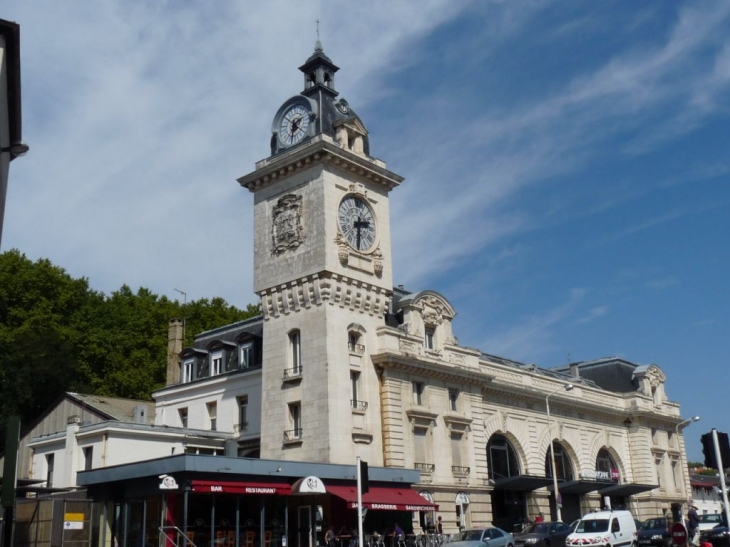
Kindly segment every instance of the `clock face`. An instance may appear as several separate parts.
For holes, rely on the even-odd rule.
[[[372,211],[366,203],[360,198],[353,196],[347,196],[341,201],[338,212],[339,224],[340,229],[345,240],[350,246],[359,251],[366,251],[375,245],[376,229],[375,220]]]
[[[310,119],[310,111],[301,105],[296,105],[285,112],[281,120],[279,131],[279,137],[282,143],[286,146],[291,146],[298,143],[306,137]]]

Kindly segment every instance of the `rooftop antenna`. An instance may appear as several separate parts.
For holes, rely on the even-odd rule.
[[[174,288],[174,292],[175,291],[183,295],[184,299],[183,308],[183,344],[185,340],[186,316],[185,316],[187,297],[187,293],[181,290]]]
[[[315,51],[321,51],[323,50],[322,45],[320,41],[320,37],[319,24],[320,23],[319,19],[317,20],[316,21],[316,26],[317,40],[315,46]]]

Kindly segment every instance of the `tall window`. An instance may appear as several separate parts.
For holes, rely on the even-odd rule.
[[[448,389],[449,399],[449,409],[452,411],[458,411],[457,401],[458,403],[459,391],[456,389]]]
[[[223,356],[222,352],[216,352],[211,357],[211,376],[220,375],[222,372],[222,368]]]
[[[87,471],[91,470],[93,467],[93,446],[87,446],[89,447],[84,447],[83,451],[84,461],[84,470]]]
[[[359,394],[359,382],[360,374],[359,372],[351,371],[350,375],[351,381],[351,404],[353,408],[358,408]]]
[[[423,393],[424,387],[423,383],[419,382],[412,382],[413,396],[413,404],[420,406],[423,404]]]
[[[302,434],[301,407],[301,403],[298,402],[288,404],[289,412],[289,422],[290,426],[293,431],[293,438],[300,438]]]
[[[462,433],[451,432],[451,446],[452,462],[452,466],[458,467],[462,466]]]
[[[661,489],[663,486],[663,482],[662,478],[663,472],[662,473],[663,461],[663,456],[659,454],[655,454],[655,463],[656,469],[657,483]]]
[[[209,427],[211,431],[216,431],[217,427],[217,402],[211,402],[206,404],[209,420]]]
[[[250,342],[240,345],[239,364],[239,368],[248,368],[253,366],[253,343]]]
[[[46,486],[49,488],[53,486],[54,472],[55,457],[53,453],[46,455],[46,465],[47,469],[46,480]]]
[[[426,464],[433,463],[429,461],[427,450],[427,440],[428,428],[417,427],[413,429],[414,441],[414,463]]]
[[[672,472],[673,484],[676,489],[679,489],[681,483],[680,474],[679,475],[680,468],[679,463],[677,459],[671,459]]]
[[[193,381],[194,361],[190,359],[183,362],[182,369],[182,375],[181,382],[186,383]]]
[[[294,374],[300,374],[302,365],[301,362],[301,335],[299,330],[295,330],[289,333],[290,359],[290,363],[293,370]]]
[[[348,334],[348,348],[351,353],[362,354],[364,350],[364,346],[362,344],[362,337],[359,332],[351,331]]]
[[[239,430],[243,431],[247,430],[248,423],[247,416],[248,396],[244,395],[239,397],[238,396],[239,422]]]
[[[188,427],[188,411],[187,407],[183,408],[178,409],[178,412],[181,424],[181,427],[186,428]]]
[[[434,345],[435,327],[426,327],[424,333],[424,347],[427,349],[434,349]]]

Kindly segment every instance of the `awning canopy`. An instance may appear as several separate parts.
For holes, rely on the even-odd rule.
[[[438,505],[433,504],[416,492],[407,488],[383,487],[376,487],[370,486],[369,491],[362,495],[363,508],[367,508],[371,510],[425,511],[438,510]],[[357,508],[357,486],[326,485],[327,492],[336,496],[346,501],[349,508]]]
[[[616,484],[607,488],[600,490],[599,494],[603,496],[629,496],[658,488],[658,485],[650,485],[634,483],[628,483],[626,484]]]
[[[552,484],[552,477],[546,477],[527,475],[516,475],[514,476],[501,478],[494,482],[494,488],[498,490],[511,490],[516,491],[529,492]]]
[[[217,481],[191,480],[191,487],[193,492],[204,493],[254,494],[255,495],[286,495],[290,493],[292,487],[287,483],[273,483]]]
[[[564,494],[583,494],[607,488],[616,485],[616,483],[612,481],[584,480],[573,480],[569,481],[561,481],[558,486],[559,493]],[[548,488],[549,492],[554,490],[552,483]]]

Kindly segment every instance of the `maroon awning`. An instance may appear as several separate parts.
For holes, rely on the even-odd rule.
[[[416,492],[407,488],[375,487],[371,486],[368,492],[362,495],[363,507],[372,510],[426,511],[438,510],[438,505],[434,504]],[[326,485],[326,491],[346,501],[349,508],[357,508],[357,486]]]
[[[192,491],[200,493],[218,493],[241,494],[264,495],[288,495],[292,489],[288,483],[272,483],[215,481],[191,480]]]

